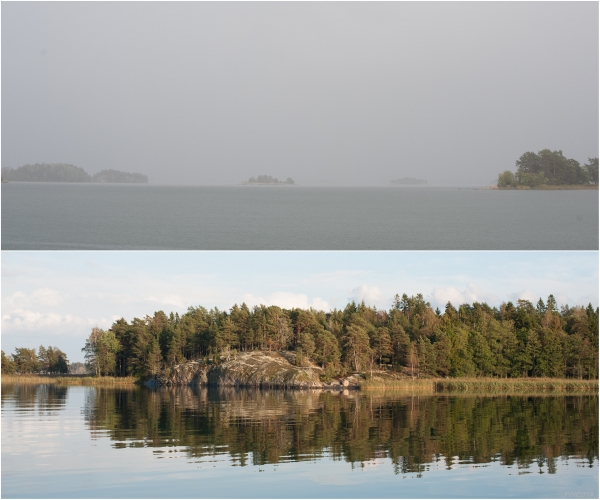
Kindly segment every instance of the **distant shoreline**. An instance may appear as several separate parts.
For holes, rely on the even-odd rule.
[[[8,167],[2,167],[1,172],[2,182],[57,182],[76,183],[137,184],[148,184],[148,178],[145,174],[126,172],[113,169],[105,169],[92,175],[88,174],[83,168],[74,165],[61,163],[41,164],[37,163],[33,165],[24,165],[16,169]]]
[[[239,186],[298,186],[295,184],[290,184],[279,182],[281,183],[253,183],[244,182],[236,184]]]
[[[495,187],[495,189],[500,190],[598,190],[600,186],[596,185],[540,185],[533,187],[527,186],[505,187]],[[493,189],[490,187],[488,188],[479,188],[482,189]]]

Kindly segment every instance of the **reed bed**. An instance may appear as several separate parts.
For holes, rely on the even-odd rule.
[[[23,375],[2,375],[1,380],[3,384],[7,383],[16,384],[42,384],[65,385],[98,386],[130,386],[136,383],[135,377],[117,377],[103,376],[99,377],[91,376],[65,375],[47,375],[25,374]]]
[[[423,378],[425,379],[368,380],[360,384],[360,388],[367,390],[380,389],[422,393],[426,392],[433,393],[471,393],[494,394],[519,393],[598,393],[598,380],[559,379],[551,378],[515,378],[511,379],[489,378]]]

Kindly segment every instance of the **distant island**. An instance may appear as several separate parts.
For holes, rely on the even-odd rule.
[[[105,169],[93,175],[88,174],[83,168],[74,165],[61,163],[37,163],[33,165],[28,164],[15,169],[8,167],[2,167],[1,172],[2,182],[64,182],[85,183],[89,182],[98,183],[148,183],[148,178],[145,174],[124,172],[112,169]]]
[[[588,163],[581,166],[577,160],[565,158],[561,150],[555,151],[544,149],[537,153],[531,152],[524,153],[516,162],[517,169],[516,173],[506,170],[498,176],[497,187],[503,189],[598,189],[598,179],[599,167],[598,158],[588,158]]]
[[[241,185],[294,185],[294,180],[288,177],[285,181],[281,181],[269,175],[260,175],[256,177],[257,178],[252,177],[247,181],[242,182]]]
[[[107,169],[93,175],[92,178],[92,182],[103,183],[141,183],[148,184],[148,178],[146,175],[139,173],[130,173],[111,169]]]
[[[421,179],[408,177],[404,177],[400,179],[391,180],[389,184],[402,185],[426,185],[428,181]]]

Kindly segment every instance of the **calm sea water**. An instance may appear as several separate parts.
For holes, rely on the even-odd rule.
[[[99,389],[91,387],[59,387],[44,385],[2,385],[2,497],[81,497],[166,497],[325,498],[509,497],[598,498],[598,396],[539,397],[396,396],[361,393],[337,393],[231,390],[178,388],[173,390],[125,389]]]
[[[598,191],[491,191],[451,188],[321,188],[273,186],[191,187],[164,186],[31,183],[2,184],[2,249],[162,249],[237,250],[262,249],[401,250],[486,249],[503,250],[598,249]]]

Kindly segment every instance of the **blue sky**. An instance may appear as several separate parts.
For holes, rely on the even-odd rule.
[[[598,252],[249,252],[111,252],[107,251],[63,252],[21,252],[3,251],[2,259],[2,349],[9,354],[17,347],[37,347],[41,344],[57,346],[67,352],[71,361],[82,360],[81,348],[92,327],[108,328],[119,317],[129,320],[159,311],[184,313],[189,305],[228,309],[235,303],[278,305],[285,307],[313,307],[326,310],[344,307],[350,299],[388,310],[395,294],[423,294],[433,305],[442,307],[449,300],[455,304],[484,300],[493,306],[522,297],[532,301],[554,294],[560,304],[598,306]]]

